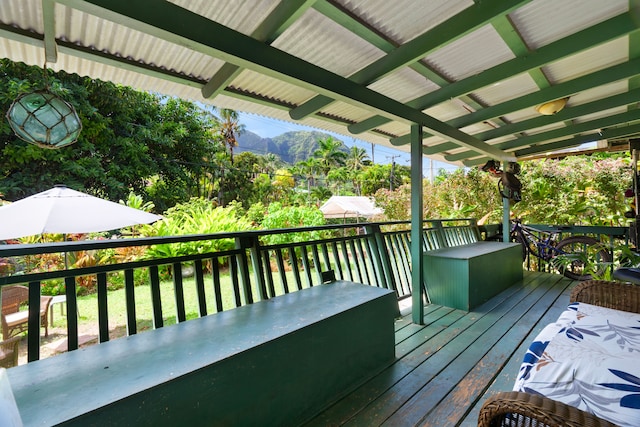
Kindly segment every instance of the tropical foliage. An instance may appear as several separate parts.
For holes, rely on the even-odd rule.
[[[322,225],[326,222],[321,212],[316,207],[288,206],[284,206],[280,203],[276,202],[269,205],[266,213],[261,223],[262,227],[266,229],[299,228],[305,226],[313,226]],[[292,241],[306,241],[321,238],[322,234],[318,231],[295,233],[290,236],[280,234],[263,236],[263,241],[267,244],[277,244]]]
[[[153,201],[160,211],[198,194],[198,179],[207,171],[203,159],[211,158],[225,147],[209,132],[215,126],[210,116],[192,103],[136,91],[130,88],[74,75],[47,71],[49,89],[73,104],[83,122],[83,129],[76,144],[55,150],[46,150],[17,139],[4,119],[0,126],[0,162],[3,166],[0,176],[0,191],[7,200],[15,200],[47,189],[59,183],[113,200],[123,199],[132,191]],[[14,98],[23,93],[43,88],[43,69],[0,59],[0,107],[5,113]]]
[[[237,216],[233,207],[215,207],[212,202],[201,198],[193,198],[189,202],[179,204],[169,209],[163,214],[164,219],[153,224],[144,227],[143,233],[147,236],[168,236],[198,234],[205,234],[251,230],[253,225],[246,219]],[[216,239],[203,241],[153,245],[146,252],[146,257],[152,258],[163,257],[172,257],[196,253],[205,253],[233,249],[235,244],[234,239]]]
[[[520,218],[526,223],[588,225],[625,225],[628,221],[624,214],[631,209],[631,199],[624,197],[625,190],[632,187],[633,172],[628,154],[602,154],[590,156],[573,156],[558,160],[544,160],[523,162],[521,172],[518,176],[523,185],[523,201],[511,205],[511,215]],[[425,180],[423,184],[424,218],[472,218],[495,223],[502,221],[503,202],[498,192],[496,179],[476,168],[457,170],[451,173],[441,172],[432,183]],[[410,185],[403,185],[396,190],[380,189],[375,194],[376,203],[383,208],[390,219],[410,219]]]

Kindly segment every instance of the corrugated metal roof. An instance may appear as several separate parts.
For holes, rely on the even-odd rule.
[[[467,165],[483,164],[488,158],[511,159],[577,143],[573,135],[591,134],[613,139],[633,137],[640,132],[640,124],[623,113],[638,108],[634,93],[640,68],[634,43],[638,36],[640,0],[527,0],[474,2],[470,0],[323,0],[295,2],[272,0],[171,0],[53,0],[58,59],[48,67],[246,112],[291,121],[409,151],[411,122],[424,126],[423,151],[430,157]],[[43,39],[45,30],[41,0],[1,0],[0,5],[0,54],[13,60],[42,66],[45,56]],[[569,96],[566,108],[554,116],[542,116],[534,110],[538,104]]]
[[[491,25],[487,25],[443,47],[427,57],[426,61],[450,80],[457,81],[474,75],[501,63],[514,58],[514,55]]]
[[[581,30],[586,29],[595,24],[628,11],[630,2],[626,0],[586,0],[572,1],[538,0],[533,1],[510,14],[510,18],[530,49],[538,49],[564,37],[568,36]]]

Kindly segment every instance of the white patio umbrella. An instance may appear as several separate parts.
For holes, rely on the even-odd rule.
[[[4,240],[46,233],[60,233],[64,234],[83,233],[113,230],[128,226],[151,223],[161,219],[160,216],[112,202],[70,189],[64,186],[58,185],[51,189],[0,207],[0,240]]]

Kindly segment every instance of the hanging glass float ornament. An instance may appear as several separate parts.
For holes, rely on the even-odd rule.
[[[21,95],[13,101],[7,113],[7,118],[12,129],[19,138],[45,148],[59,148],[75,143],[82,128],[81,122],[74,108],[64,100],[45,89]]]

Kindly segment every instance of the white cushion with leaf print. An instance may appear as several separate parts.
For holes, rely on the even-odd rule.
[[[572,303],[556,322],[545,327],[530,346],[524,358],[514,387],[515,391],[540,394],[552,399],[566,403],[622,426],[640,426],[640,315],[582,303]]]

